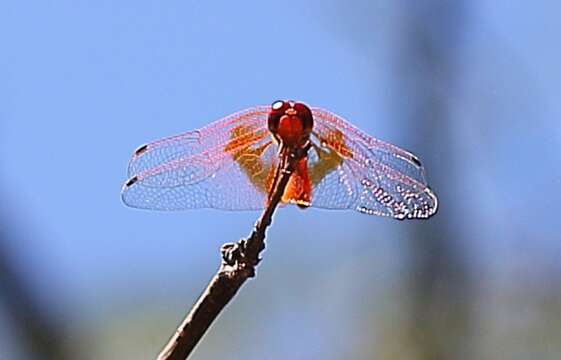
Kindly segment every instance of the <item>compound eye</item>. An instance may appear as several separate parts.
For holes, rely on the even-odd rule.
[[[294,104],[293,108],[298,112],[299,116],[304,117],[311,118],[312,116],[311,109],[310,111],[309,107],[302,103],[298,103]]]
[[[298,115],[302,121],[304,129],[311,131],[313,126],[313,116],[311,111],[309,107],[302,103],[296,103],[293,108],[297,111]]]

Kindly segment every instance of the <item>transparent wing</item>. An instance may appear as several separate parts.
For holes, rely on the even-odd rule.
[[[314,143],[309,156],[309,168],[313,184],[312,206],[324,208],[341,208],[352,209],[368,214],[393,217],[397,219],[428,218],[436,212],[438,205],[437,198],[427,184],[424,169],[419,159],[412,154],[395,146],[376,139],[362,132],[342,118],[328,111],[318,108],[312,108],[314,119],[314,134],[312,139]]]
[[[180,135],[156,141],[138,148],[130,160],[128,172],[129,178],[122,189],[122,200],[129,206],[140,208],[162,210],[176,210],[198,208],[213,208],[231,210],[258,209],[265,205],[267,182],[276,163],[276,146],[271,141],[267,126],[268,106],[259,106],[230,115],[203,128]]]

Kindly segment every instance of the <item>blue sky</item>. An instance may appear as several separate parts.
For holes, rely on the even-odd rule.
[[[218,6],[179,2],[165,6],[155,2],[113,4],[109,2],[60,4],[35,3],[31,6],[9,5],[2,26],[13,35],[6,39],[8,48],[3,74],[7,105],[3,110],[2,154],[11,154],[2,158],[3,181],[7,189],[11,204],[30,222],[30,231],[40,231],[14,247],[39,249],[37,262],[55,271],[64,283],[70,282],[87,294],[93,280],[101,282],[122,267],[122,259],[137,256],[141,267],[150,255],[170,271],[177,272],[176,261],[188,263],[202,261],[201,251],[210,256],[223,241],[239,238],[247,233],[258,213],[228,213],[205,211],[171,214],[136,211],[124,207],[119,200],[120,186],[125,179],[127,161],[133,150],[142,143],[202,126],[222,116],[249,106],[268,103],[277,98],[302,99],[310,104],[326,106],[352,117],[372,109],[366,95],[360,100],[360,59],[341,49],[343,43],[326,39],[322,22],[308,17],[312,7],[293,14],[289,23],[271,21],[266,14],[276,19],[274,4],[246,7],[254,14],[249,22],[233,15],[234,11],[243,13],[243,6],[225,3]],[[144,276],[154,277],[161,269],[148,271]],[[288,217],[300,217],[300,212],[289,211]],[[341,91],[358,95],[341,97]]]

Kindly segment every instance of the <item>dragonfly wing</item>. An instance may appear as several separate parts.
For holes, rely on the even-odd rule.
[[[314,134],[312,137],[312,147],[309,151],[308,156],[308,171],[312,187],[311,206],[320,208],[335,209],[353,209],[356,202],[357,189],[352,170],[346,162],[346,159],[333,148],[325,144],[322,145],[320,140]]]
[[[316,134],[316,148],[332,153],[335,160],[331,160],[330,171],[318,175],[319,180],[314,188],[312,206],[335,208],[347,207],[368,214],[394,217],[398,219],[427,218],[435,213],[438,206],[436,197],[426,182],[424,168],[417,157],[402,149],[374,138],[364,133],[339,116],[319,108],[313,108]]]
[[[133,207],[162,210],[176,210],[196,208],[214,208],[231,210],[254,209],[263,207],[265,200],[266,174],[275,164],[276,154],[267,129],[267,121],[268,107],[255,107],[229,116],[198,130],[153,142],[142,146],[135,151],[129,165],[129,179],[123,188],[122,197],[126,204]]]

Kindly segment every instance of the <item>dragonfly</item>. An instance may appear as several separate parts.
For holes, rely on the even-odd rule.
[[[128,167],[128,179],[122,188],[122,200],[126,205],[137,208],[159,210],[178,210],[204,208],[227,210],[262,210],[267,204],[287,151],[282,149],[307,148],[307,154],[298,160],[282,195],[281,205],[293,204],[301,208],[345,209],[357,211],[364,214],[391,217],[397,219],[425,219],[435,214],[438,207],[437,197],[427,183],[424,167],[415,155],[394,145],[384,142],[365,133],[340,116],[319,107],[311,107],[301,102],[280,100],[265,106],[256,106],[234,113],[197,130],[159,140],[140,146],[133,154]]]

